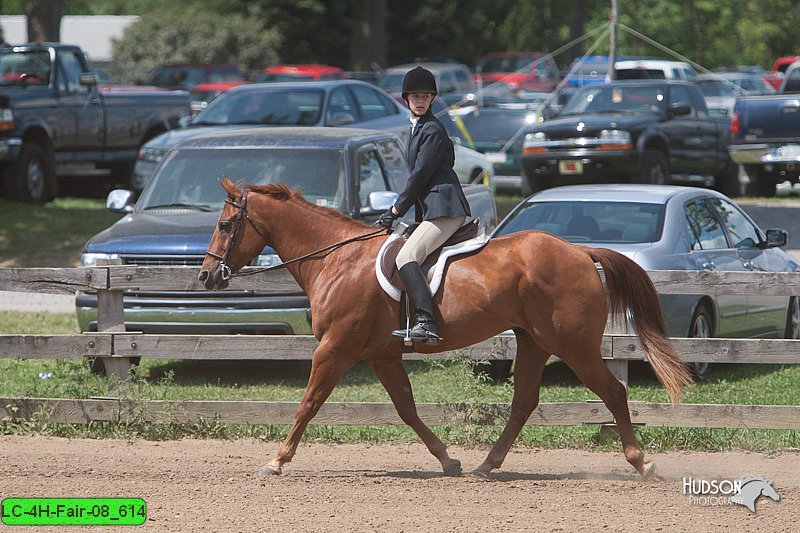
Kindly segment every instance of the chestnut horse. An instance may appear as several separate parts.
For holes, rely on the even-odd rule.
[[[657,294],[646,272],[631,260],[614,251],[576,246],[545,232],[526,231],[490,240],[481,251],[452,260],[434,302],[440,316],[442,342],[435,348],[418,343],[413,347],[419,354],[462,349],[513,328],[517,344],[513,402],[504,431],[475,473],[484,475],[501,466],[511,446],[538,403],[542,372],[551,353],[557,356],[603,401],[616,420],[626,460],[646,479],[654,473],[653,462],[647,462],[632,430],[625,389],[601,360],[601,343],[609,312],[628,311],[653,370],[674,403],[679,401],[684,387],[692,380],[667,338]],[[384,239],[377,235],[339,247],[335,245],[374,232],[372,228],[333,209],[313,205],[283,184],[238,187],[227,177],[220,181],[228,196],[198,277],[207,289],[226,288],[229,277],[270,245],[284,261],[311,254],[309,258],[285,266],[311,301],[314,334],[320,343],[314,353],[309,381],[290,431],[273,461],[261,468],[261,476],[280,474],[283,465],[292,460],[304,431],[344,374],[359,361],[367,361],[388,393],[402,420],[411,427],[441,464],[445,475],[460,475],[461,463],[448,455],[445,444],[419,419],[408,376],[402,362],[402,340],[389,334],[399,325],[400,305],[384,293],[376,278],[374,262]],[[606,272],[606,287],[602,284],[595,263],[600,263]]]

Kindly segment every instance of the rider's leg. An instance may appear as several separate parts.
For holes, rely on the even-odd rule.
[[[447,241],[461,226],[465,219],[464,215],[457,217],[444,217],[422,222],[399,251],[396,262],[400,274],[406,286],[409,297],[417,310],[416,318],[418,323],[412,330],[411,334],[412,338],[426,340],[431,343],[438,342],[438,330],[431,297],[427,282],[421,270],[420,266],[429,255]],[[405,336],[405,332],[398,330],[393,335]]]

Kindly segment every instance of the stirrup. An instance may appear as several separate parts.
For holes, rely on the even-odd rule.
[[[407,346],[412,346],[414,341],[418,341],[428,345],[437,345],[443,339],[435,333],[426,330],[422,324],[418,324],[411,328],[392,331],[392,336],[400,337],[404,339],[404,344]]]

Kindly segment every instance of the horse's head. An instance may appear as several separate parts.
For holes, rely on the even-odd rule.
[[[227,287],[232,274],[238,271],[262,250],[265,244],[265,238],[255,226],[247,211],[248,189],[241,189],[226,176],[220,182],[228,195],[213,234],[198,277],[207,290],[222,289]]]

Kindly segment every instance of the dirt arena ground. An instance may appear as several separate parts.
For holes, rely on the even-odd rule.
[[[96,531],[270,531],[293,532],[424,532],[563,531],[570,532],[643,531],[797,531],[800,514],[800,453],[794,451],[770,456],[749,452],[653,454],[661,480],[642,482],[620,453],[598,453],[575,450],[513,449],[502,468],[489,480],[467,475],[457,478],[442,478],[437,462],[421,444],[387,445],[333,445],[303,444],[280,478],[259,479],[256,471],[276,452],[277,444],[252,440],[222,441],[193,439],[163,442],[98,440],[73,440],[45,437],[0,436],[0,497],[142,497],[148,504],[148,521],[140,528],[96,527]],[[762,495],[757,501],[755,515],[741,505],[715,506],[693,504],[682,491],[683,478],[706,479],[738,479],[749,474],[759,474],[770,480],[781,498],[778,503]],[[452,448],[468,472],[482,462],[487,450]],[[33,527],[15,527],[14,531],[38,531]]]

